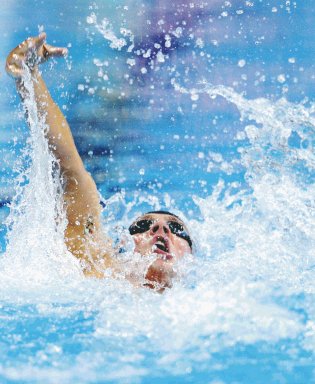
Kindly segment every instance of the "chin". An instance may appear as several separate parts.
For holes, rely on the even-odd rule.
[[[172,263],[170,263],[159,258],[152,263],[148,269],[145,278],[149,287],[157,290],[172,287],[172,280],[175,274],[172,267]]]

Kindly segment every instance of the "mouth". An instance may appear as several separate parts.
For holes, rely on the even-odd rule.
[[[159,236],[155,240],[152,249],[154,253],[156,253],[160,254],[164,256],[168,259],[172,258],[170,251],[169,245],[167,239],[164,238]]]
[[[167,247],[164,243],[160,242],[158,242],[154,244],[156,248],[159,248],[157,249],[161,250],[165,252],[168,252],[168,248]]]

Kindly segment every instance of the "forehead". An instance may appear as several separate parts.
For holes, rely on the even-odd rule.
[[[177,222],[181,224],[185,227],[185,223],[180,219],[172,215],[167,214],[163,214],[149,213],[150,214],[145,214],[137,219],[137,221],[143,219],[148,219],[156,221],[162,220],[165,221],[173,221]]]

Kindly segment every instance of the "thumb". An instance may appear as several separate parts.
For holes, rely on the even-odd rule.
[[[43,58],[47,59],[51,57],[60,57],[65,56],[69,53],[68,52],[67,48],[59,47],[55,47],[48,44],[44,44],[43,46],[43,50],[42,54]]]

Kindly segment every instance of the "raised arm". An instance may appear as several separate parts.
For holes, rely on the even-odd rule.
[[[16,81],[17,89],[23,99],[27,97],[23,78],[26,66],[31,72],[38,113],[44,116],[48,128],[47,137],[51,150],[59,161],[64,187],[64,197],[68,222],[65,237],[65,241],[69,250],[83,262],[84,271],[87,275],[102,276],[102,271],[111,264],[111,247],[108,239],[104,239],[100,230],[100,216],[101,208],[99,202],[99,195],[94,181],[91,176],[86,170],[75,145],[70,128],[62,112],[53,100],[39,71],[38,66],[51,57],[65,56],[68,50],[64,48],[53,47],[45,43],[46,34],[42,32],[39,36],[27,39],[12,51],[8,56],[6,64],[6,70]]]

